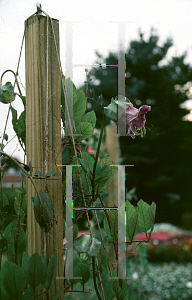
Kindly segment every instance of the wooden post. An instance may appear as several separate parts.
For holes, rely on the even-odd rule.
[[[120,154],[119,137],[117,136],[111,136],[117,134],[117,127],[115,124],[111,124],[106,126],[106,150],[107,152],[110,156],[113,162],[113,164],[118,165],[120,164]],[[118,168],[116,167],[114,167],[114,176],[113,180],[109,186],[108,189],[109,194],[107,206],[112,207],[115,205],[118,206]]]
[[[119,137],[117,136],[111,136],[117,134],[117,127],[115,124],[111,124],[106,126],[106,150],[107,152],[110,156],[113,162],[113,164],[118,165],[120,164],[120,154]],[[113,179],[111,183],[108,187],[108,193],[109,193],[107,205],[109,207],[114,207],[114,204],[117,208],[118,206],[118,167],[114,167],[114,175]],[[115,252],[113,247],[112,246],[109,250],[109,256],[113,263],[116,263]]]
[[[31,162],[33,168],[41,171],[45,175],[46,172],[55,170],[57,173],[56,179],[62,176],[55,164],[61,165],[62,161],[61,152],[61,113],[60,102],[61,96],[60,79],[60,75],[54,38],[50,19],[41,15],[36,15],[28,18],[25,22],[26,29],[25,34],[25,60],[26,82],[26,139],[27,163]],[[54,218],[56,226],[51,229],[48,239],[49,247],[49,259],[56,253],[57,255],[57,277],[64,277],[63,256],[63,216],[62,193],[62,178],[58,180],[47,180],[48,192],[53,204]],[[45,238],[45,233],[41,231],[39,224],[35,220],[32,200],[30,196],[37,197],[36,193],[29,179],[27,179],[27,243],[28,255],[30,256],[36,252],[42,257],[46,255]],[[64,299],[64,293],[63,280],[56,279],[49,295],[49,299],[53,299],[56,294],[62,285],[62,293],[60,299]],[[58,20],[52,19],[58,51],[59,51],[59,24]],[[38,189],[45,192],[46,179],[34,179]],[[48,29],[48,37],[47,34],[47,27]]]

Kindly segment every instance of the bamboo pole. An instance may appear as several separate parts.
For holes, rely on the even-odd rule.
[[[33,168],[41,171],[45,177],[45,172],[56,170],[58,179],[61,175],[55,164],[55,158],[58,165],[62,165],[61,148],[61,125],[60,92],[61,94],[59,68],[51,25],[47,17],[40,15],[34,15],[25,21],[26,30],[25,37],[25,61],[26,83],[26,139],[27,163],[31,162]],[[62,193],[62,178],[58,180],[47,180],[48,192],[53,204],[54,218],[56,226],[51,229],[48,236],[49,250],[49,259],[56,253],[57,255],[57,277],[63,277],[63,216]],[[46,254],[45,247],[45,234],[41,230],[39,225],[36,221],[34,215],[33,204],[30,196],[37,197],[29,179],[27,179],[27,249],[29,257],[37,251],[42,258]],[[49,299],[53,299],[56,294],[63,285],[63,280],[59,279],[54,281],[54,285],[50,292]],[[52,19],[57,45],[59,50],[59,25],[58,20]],[[45,192],[46,179],[34,179],[38,189]],[[64,299],[64,291],[63,287],[60,299]],[[47,23],[48,25],[48,41],[47,38]],[[45,167],[47,161],[47,169]]]

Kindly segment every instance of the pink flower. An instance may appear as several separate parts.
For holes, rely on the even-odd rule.
[[[92,147],[90,146],[88,146],[87,150],[88,154],[92,154],[93,152]]]
[[[139,130],[141,130],[145,124],[146,120],[145,115],[147,112],[151,110],[151,106],[145,105],[143,105],[138,109],[132,106],[129,106],[125,111],[125,116],[122,117],[123,121],[127,124],[128,128],[128,135],[129,135],[133,138],[135,138],[135,135],[137,135]]]

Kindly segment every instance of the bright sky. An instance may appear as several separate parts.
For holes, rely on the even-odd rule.
[[[118,51],[118,25],[114,22],[126,21],[125,40],[126,46],[132,39],[138,39],[138,29],[141,28],[147,38],[149,36],[151,27],[154,27],[160,37],[160,44],[168,37],[173,37],[174,46],[169,51],[168,56],[183,53],[186,49],[189,55],[187,61],[192,63],[192,39],[191,35],[192,21],[191,15],[192,9],[192,0],[120,0],[116,1],[102,0],[54,0],[43,0],[38,2],[40,2],[43,10],[53,18],[59,19],[60,25],[60,54],[63,70],[65,74],[65,21],[74,21],[73,30],[73,64],[90,64],[95,63],[96,56],[94,52],[97,50],[105,56],[111,51]],[[24,21],[36,11],[36,0],[0,0],[0,39],[1,43],[0,52],[0,76],[7,68],[16,71],[24,28]],[[73,67],[73,81],[77,86],[83,83],[85,79],[85,74],[84,67]],[[2,135],[5,124],[8,106],[0,103],[0,136]],[[25,87],[25,56],[23,50],[20,64],[19,73],[21,82]],[[4,150],[11,155],[16,148],[17,138],[15,138]],[[14,101],[14,106],[18,111],[19,115],[23,109],[21,101],[18,99]],[[15,135],[12,129],[11,117],[9,120],[7,130],[10,139]],[[13,83],[14,77],[10,74],[6,74],[3,78],[3,84],[9,80]],[[22,151],[18,151],[20,147],[18,146],[14,155],[21,159],[23,158]],[[24,88],[22,91],[25,94]]]

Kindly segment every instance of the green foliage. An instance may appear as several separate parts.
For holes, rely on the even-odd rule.
[[[101,246],[101,242],[94,238],[90,238],[92,237],[90,235],[86,235],[82,234],[81,236],[75,239],[74,243],[75,249],[76,249],[78,253],[82,253],[86,252],[89,256],[90,257],[97,255],[99,251]]]
[[[45,288],[50,289],[52,286],[55,279],[57,267],[57,258],[56,253],[51,259],[49,262],[46,274],[45,287]]]
[[[77,101],[78,102],[74,103],[73,109],[74,119],[75,124],[78,124],[84,114],[86,110],[86,102],[85,95],[83,91],[84,90],[80,90],[77,94]]]
[[[109,215],[110,225],[110,227],[106,216],[106,214],[103,221],[104,226],[104,230],[105,230],[108,236],[108,241],[109,243],[113,243],[117,241],[117,229],[118,225],[117,210],[112,210],[107,214]]]
[[[82,122],[77,125],[76,130],[77,134],[81,136],[76,137],[79,142],[92,136],[93,134],[93,128],[92,123],[86,122]]]
[[[4,219],[4,227],[3,234],[0,235],[1,239],[0,248],[0,253],[7,251],[7,256],[9,261],[17,263],[20,267],[21,264],[23,252],[26,251],[27,240],[25,230],[26,226],[25,221],[27,210],[27,205],[26,192],[24,188],[18,189],[12,187],[11,193],[7,194],[10,196],[4,194],[3,201],[4,204],[9,202],[9,207],[7,204],[5,207],[7,212],[11,215],[14,210],[14,214],[18,217],[6,217],[6,213]]]
[[[81,120],[83,122],[90,122],[92,123],[92,127],[94,128],[96,123],[96,116],[94,111],[92,109],[92,111],[87,113],[84,115],[83,116]]]
[[[47,178],[57,176],[57,175],[56,171],[49,171],[46,175]],[[39,172],[38,174],[40,174]],[[36,169],[36,171],[37,171],[37,170]]]
[[[13,87],[11,83],[12,82],[6,82],[6,84],[2,86],[0,84],[0,102],[4,104],[7,104],[14,100],[16,95],[14,94],[16,93],[13,93]],[[11,100],[11,98],[12,92],[13,94],[13,96]]]
[[[31,256],[28,263],[28,276],[27,280],[29,285],[31,286],[33,290],[39,285],[44,274],[44,265],[42,261],[37,252]]]
[[[52,286],[55,279],[56,274],[57,258],[55,254],[49,261],[48,268],[47,265],[47,259],[45,256],[42,260],[37,252],[30,257],[25,253],[23,255],[21,268],[15,264],[8,261],[3,266],[0,272],[0,299],[6,299],[4,300],[12,299],[25,300],[29,300],[34,296],[39,294],[39,289],[40,283],[42,288],[45,288],[46,293]],[[61,294],[62,287],[57,294],[54,299],[59,299],[59,295]],[[29,287],[25,288],[28,283]],[[38,299],[40,297],[35,297]]]
[[[90,276],[90,271],[88,267],[83,261],[83,264],[79,258],[80,257],[75,257],[73,261],[73,277],[79,277],[79,279],[69,279],[69,280],[72,285],[79,282],[83,285],[89,280]],[[70,269],[70,266],[69,267]]]
[[[102,268],[101,277],[104,290],[104,292],[105,298],[110,300],[114,299],[115,295],[116,295],[114,290],[112,286],[113,280],[111,279],[109,279],[109,275],[107,269],[108,268]]]
[[[25,287],[27,282],[25,273],[24,272],[20,267],[14,264],[12,264],[9,268],[5,274],[4,281],[4,285],[5,289],[9,296],[10,297],[17,300],[21,299],[23,291]]]
[[[20,115],[18,119],[17,115],[17,111],[11,106],[12,118],[12,122],[14,131],[15,131],[20,142],[22,146],[26,145],[26,114],[25,109]]]
[[[10,262],[5,262],[5,263],[1,269],[0,274],[0,293],[1,299],[8,300],[10,298],[8,292],[7,292],[5,287],[4,284],[4,280],[5,276],[9,269],[12,265],[12,263]]]
[[[136,208],[136,209],[128,202],[126,202],[126,233],[128,234],[128,238],[132,241],[134,237],[137,233],[139,229],[139,222],[138,218],[139,212],[139,207]]]
[[[42,229],[46,231],[46,232],[50,230],[50,226],[53,215],[52,201],[51,200],[48,194],[41,191],[39,191],[42,203],[42,207],[38,196],[35,197],[37,198],[32,197],[32,200],[34,204],[33,206],[36,220],[39,224]]]

